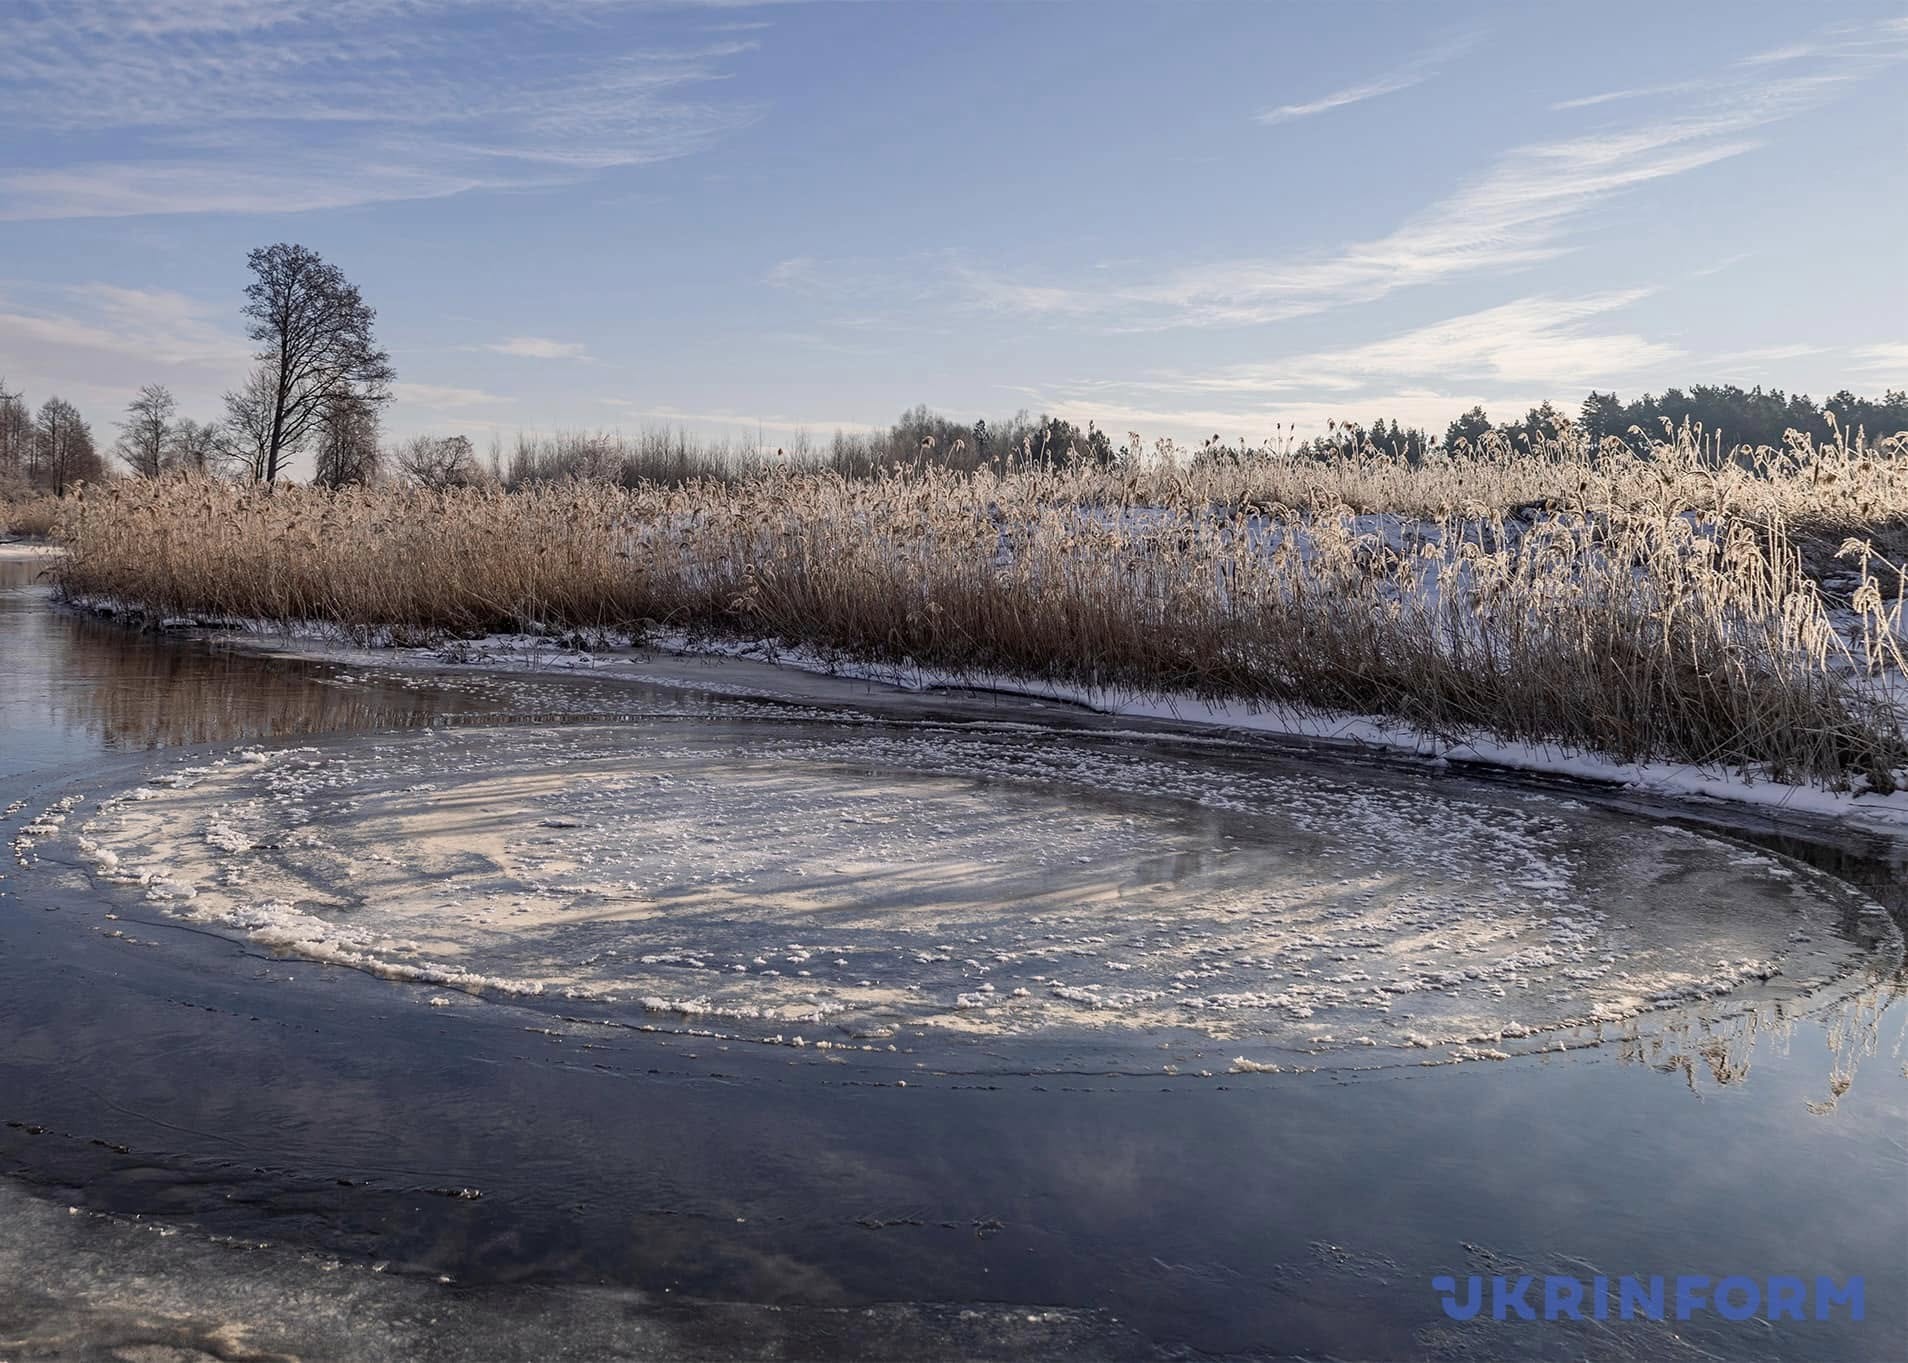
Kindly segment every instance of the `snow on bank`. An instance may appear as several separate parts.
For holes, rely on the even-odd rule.
[[[1860,790],[1840,791],[1757,778],[1729,768],[1666,761],[1631,763],[1556,746],[1494,739],[1481,734],[1458,737],[1430,733],[1383,717],[1208,702],[1195,697],[1148,697],[1112,690],[994,675],[857,662],[769,640],[725,641],[671,634],[654,636],[647,642],[658,652],[679,657],[748,660],[815,675],[851,679],[907,692],[962,690],[1063,702],[1104,714],[1169,724],[1299,738],[1345,746],[1603,783],[1659,797],[1740,805],[1765,815],[1825,819],[1908,837],[1908,788],[1885,795]],[[429,661],[597,675],[680,685],[704,684],[646,674],[642,650],[610,647],[585,651],[534,635],[497,635],[409,653]]]
[[[45,541],[0,538],[0,561],[39,561],[56,557],[64,551],[59,546]]]
[[[1886,794],[1780,782],[1723,766],[1664,761],[1632,763],[1559,745],[1430,732],[1381,716],[1209,701],[1193,696],[1149,696],[1113,689],[1000,675],[858,661],[775,640],[720,639],[667,631],[649,634],[640,648],[615,631],[491,635],[420,648],[402,645],[390,631],[361,631],[316,621],[163,620],[165,627],[205,627],[247,636],[289,640],[324,650],[374,651],[430,665],[449,664],[651,682],[721,694],[762,694],[761,687],[733,685],[711,677],[657,677],[649,661],[657,656],[750,661],[809,675],[857,681],[903,692],[959,690],[1060,702],[1134,720],[1270,735],[1602,783],[1666,799],[1744,806],[1764,816],[1824,819],[1898,836],[1908,836],[1908,788]],[[78,597],[70,602],[76,608],[108,615],[139,614],[136,609],[105,599]],[[1876,683],[1878,689],[1900,689],[1896,679]]]

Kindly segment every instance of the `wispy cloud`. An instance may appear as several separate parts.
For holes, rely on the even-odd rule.
[[[457,411],[473,407],[484,407],[508,404],[511,398],[474,388],[407,382],[399,382],[392,385],[392,396],[399,403],[436,412]]]
[[[219,396],[248,362],[251,347],[236,325],[235,310],[230,323],[198,301],[169,290],[128,288],[96,282],[0,297],[0,379],[35,402],[55,394],[77,402],[94,421],[117,412],[140,385],[157,382],[171,386],[186,413],[210,418],[218,409]]]
[[[416,164],[354,165],[347,159],[306,154],[281,169],[251,164],[247,173],[237,173],[231,166],[176,159],[88,164],[64,169],[0,172],[0,221],[190,213],[293,213],[388,201],[442,198],[480,188],[506,188],[522,183],[500,176],[459,175]]]
[[[1752,251],[1741,251],[1732,253],[1690,271],[1689,275],[1693,278],[1706,278],[1727,271],[1755,257],[1756,253]]]
[[[1343,88],[1307,102],[1278,106],[1255,115],[1258,122],[1274,124],[1305,118],[1406,89],[1421,83],[1428,73],[1416,71],[1387,76]]]
[[[812,256],[799,256],[784,259],[775,263],[765,274],[764,282],[775,287],[802,287],[814,282],[817,276],[819,262]]]
[[[1693,80],[1619,89],[1560,101],[1549,105],[1551,111],[1569,111],[1600,106],[1608,103],[1691,93],[1703,87],[1702,82]]]
[[[1819,50],[1815,44],[1805,43],[1793,43],[1771,49],[1743,58],[1740,65],[1755,66],[1778,64],[1802,59],[1815,54]]]
[[[1589,325],[1595,319],[1623,309],[1647,296],[1647,291],[1631,289],[1574,297],[1535,295],[1452,318],[1361,345],[1320,350],[1198,374],[1164,373],[1130,386],[1155,393],[1265,395],[1285,393],[1357,393],[1382,384],[1421,380],[1563,392],[1607,382],[1681,358],[1681,349],[1628,332],[1597,331]]]
[[[249,353],[244,338],[212,321],[201,303],[167,290],[135,290],[96,282],[59,291],[64,305],[23,311],[10,308],[0,311],[0,356],[21,357],[31,351],[53,349],[137,358],[157,367],[223,366],[243,362]]]
[[[510,356],[539,359],[565,359],[586,360],[590,358],[583,343],[564,342],[542,337],[518,336],[496,343],[485,345],[483,349]]]
[[[1255,115],[1258,122],[1273,125],[1313,116],[1407,89],[1420,83],[1436,73],[1437,65],[1460,54],[1474,44],[1474,39],[1467,38],[1438,46],[1420,55],[1390,73],[1344,87],[1308,101],[1277,106]]]
[[[1720,118],[1656,123],[1517,148],[1469,185],[1411,218],[1390,234],[1312,258],[1226,260],[1178,270],[1160,279],[1086,288],[1006,279],[968,270],[957,279],[978,305],[1025,313],[1100,320],[1112,330],[1153,330],[1173,327],[1250,325],[1314,314],[1343,304],[1376,301],[1399,290],[1481,271],[1502,271],[1552,260],[1569,249],[1566,229],[1613,195],[1741,154],[1754,144],[1744,135],[1754,124],[1746,119]]]
[[[1682,381],[1754,383],[1797,360],[1835,354],[1841,367],[1882,381],[1908,380],[1908,343],[1891,342],[1841,349],[1805,343],[1770,345],[1706,355],[1605,324],[1605,319],[1650,296],[1650,290],[1628,289],[1571,297],[1533,295],[1355,346],[1316,350],[1196,372],[1162,370],[1133,380],[1084,380],[1024,390],[1031,403],[1068,419],[1097,419],[1102,426],[1201,439],[1208,434],[1261,440],[1278,426],[1317,434],[1328,420],[1385,418],[1437,429],[1459,412],[1477,404],[1497,415],[1517,414],[1545,399],[1569,404],[1588,389],[1632,391]]]
[[[1844,43],[1850,54],[1831,68],[1772,79],[1767,75],[1717,78],[1687,110],[1598,127],[1578,135],[1515,146],[1466,185],[1411,217],[1387,235],[1310,257],[1230,259],[1172,271],[1160,277],[1078,283],[1019,277],[1000,271],[957,265],[947,272],[950,286],[977,308],[1098,324],[1111,331],[1251,325],[1312,314],[1346,304],[1375,301],[1402,289],[1476,273],[1512,271],[1554,259],[1573,248],[1572,230],[1613,198],[1752,151],[1766,127],[1825,104],[1856,82],[1873,77],[1908,56],[1908,28],[1887,25]]]
[[[1784,64],[1814,58],[1862,58],[1908,39],[1908,15],[1871,24],[1857,23],[1836,24],[1807,39],[1784,44],[1741,58],[1737,65],[1750,68]]]
[[[0,87],[0,123],[38,134],[46,151],[32,166],[0,167],[0,219],[218,212],[286,212],[442,196],[489,188],[533,188],[694,153],[760,114],[747,98],[716,95],[731,60],[754,46],[738,37],[679,46],[642,44],[608,21],[624,10],[649,8],[640,0],[598,0],[568,7],[549,0],[193,0],[98,0],[85,6],[0,9],[0,48],[7,52],[8,78]],[[100,159],[95,149],[103,133],[130,147],[128,154]],[[587,56],[578,57],[578,27],[588,30]],[[73,146],[76,160],[57,159],[62,145]]]
[[[1028,395],[1045,408],[1070,418],[1094,416],[1108,429],[1263,440],[1278,427],[1310,434],[1322,432],[1328,420],[1385,418],[1439,430],[1458,412],[1479,404],[1498,414],[1517,414],[1545,399],[1569,399],[1592,387],[1634,382],[1685,362],[1683,349],[1600,323],[1648,296],[1648,290],[1628,289],[1571,297],[1536,295],[1443,320],[1365,344],[1309,351],[1201,372],[1164,371],[1131,381],[1098,380],[1061,385]]]
[[[858,422],[795,417],[782,414],[765,414],[734,410],[693,410],[667,405],[654,405],[621,398],[600,398],[602,405],[617,409],[625,415],[646,421],[685,426],[768,431],[789,434],[830,432],[867,433],[878,428]]]
[[[1706,374],[1722,381],[1733,381],[1747,373],[1761,373],[1774,366],[1798,359],[1829,353],[1832,348],[1808,343],[1790,343],[1733,350],[1706,357],[1701,363]]]
[[[1866,372],[1889,376],[1892,381],[1900,383],[1902,387],[1908,388],[1908,342],[1888,342],[1859,348],[1855,353],[1856,366]]]

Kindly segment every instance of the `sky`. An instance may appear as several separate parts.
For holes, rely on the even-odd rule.
[[[1908,385],[1908,14],[1903,3],[1414,3],[1188,0],[782,0],[0,0],[0,379],[33,402],[64,395],[107,436],[139,384],[168,384],[186,415],[211,419],[250,362],[240,312],[249,249],[282,239],[314,248],[362,288],[399,375],[387,432],[493,435],[671,425],[778,445],[887,423],[918,402],[962,420],[1043,411],[1145,438],[1252,440],[1377,415],[1437,428],[1475,403],[1506,420],[1537,401],[1710,382],[1874,394]]]

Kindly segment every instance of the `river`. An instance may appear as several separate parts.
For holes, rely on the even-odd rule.
[[[755,667],[660,660],[626,677],[485,669],[196,633],[145,634],[59,607],[35,557],[0,550],[0,1077],[0,1358],[664,1359],[713,1357],[1886,1359],[1908,1338],[1908,1011],[1900,947],[1902,847],[1878,836],[1646,805],[1616,792],[1337,757],[1288,744],[1129,727],[1062,706],[962,695],[907,695]],[[1864,1320],[1451,1321],[1435,1275],[1861,1276]],[[1689,998],[1633,1005],[1664,980],[1688,982]],[[1771,977],[1715,970],[1779,955]]]

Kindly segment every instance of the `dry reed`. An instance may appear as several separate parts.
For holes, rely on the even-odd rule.
[[[49,537],[62,511],[61,499],[49,496],[41,496],[21,501],[9,502],[0,499],[0,534],[37,538]]]
[[[1647,450],[1586,450],[1566,437],[1533,450],[1492,447],[1417,466],[1368,448],[1326,462],[1262,453],[1122,469],[912,470],[859,480],[824,471],[772,470],[736,479],[621,488],[586,483],[434,492],[389,485],[339,492],[184,481],[122,483],[86,490],[63,521],[65,591],[123,601],[159,615],[329,622],[355,630],[449,634],[590,628],[769,638],[834,658],[1297,710],[1385,716],[1434,733],[1568,746],[1631,761],[1662,759],[1728,765],[1776,779],[1893,790],[1908,767],[1908,731],[1874,672],[1901,668],[1902,575],[1876,547],[1908,516],[1908,451],[1847,441],[1717,458],[1686,433]],[[1802,545],[1830,535],[1849,540],[1838,567],[1852,585],[1839,618],[1807,570]]]

